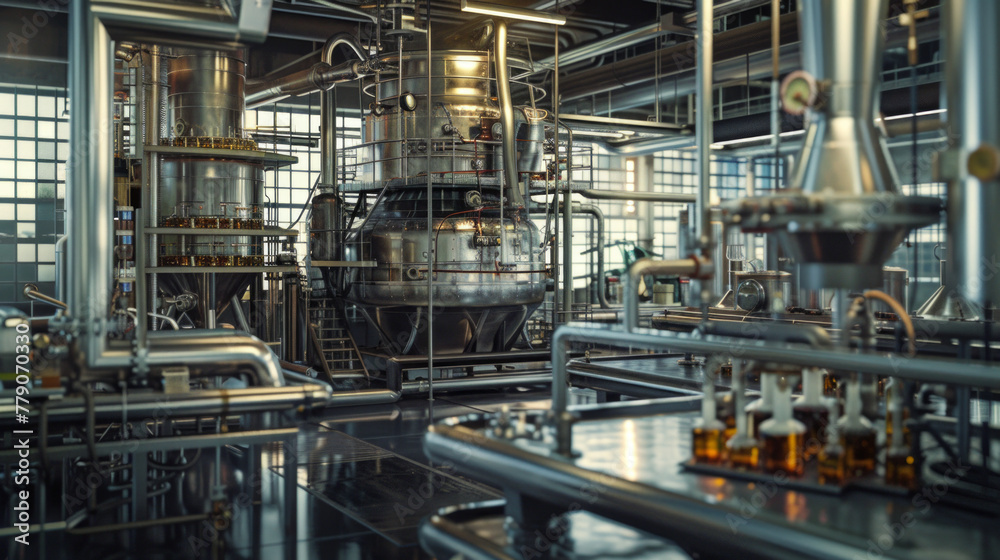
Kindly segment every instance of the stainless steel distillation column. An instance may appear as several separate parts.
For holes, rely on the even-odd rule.
[[[242,294],[257,271],[265,264],[260,235],[234,235],[232,230],[262,230],[263,166],[259,161],[246,157],[247,152],[256,152],[256,144],[245,135],[244,64],[239,52],[193,51],[171,59],[168,72],[169,93],[168,98],[171,137],[166,142],[183,149],[181,154],[161,155],[158,191],[150,194],[157,197],[157,221],[159,225],[178,229],[178,233],[162,235],[158,262],[168,273],[158,275],[164,292],[174,296],[194,294],[199,301],[197,309],[189,311],[198,325],[214,329],[216,316],[228,306],[233,296]],[[205,230],[218,230],[220,235],[205,235]]]
[[[505,41],[495,42],[497,71],[493,71],[488,50],[459,48],[435,37],[431,52],[421,38],[405,44],[402,50],[381,55],[386,69],[377,78],[375,109],[366,115],[364,142],[358,149],[362,173],[342,186],[345,192],[369,192],[380,196],[368,218],[349,232],[345,260],[375,261],[377,266],[356,269],[355,279],[345,296],[378,327],[384,349],[392,354],[483,352],[509,349],[520,335],[524,322],[544,297],[543,266],[536,248],[540,246],[538,229],[527,217],[517,179],[513,119],[505,126],[503,116],[513,116],[508,93],[500,86],[494,102],[492,76],[506,74]],[[505,26],[493,24],[499,37]]]

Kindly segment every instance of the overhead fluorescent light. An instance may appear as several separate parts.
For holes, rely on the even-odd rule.
[[[928,116],[936,114],[946,113],[948,111],[945,109],[938,109],[934,110],[930,110],[914,113],[910,113],[891,116],[886,117],[881,120],[887,121],[910,118],[915,117],[913,116],[919,117]]]
[[[565,16],[516,7],[502,5],[486,2],[463,0],[461,2],[461,11],[520,20],[537,22],[558,25],[563,25],[567,22]]]
[[[621,140],[626,138],[629,134],[623,131],[613,132],[607,131],[585,130],[573,130],[573,135],[578,136],[609,138]]]
[[[730,146],[750,144],[766,140],[773,140],[774,136],[773,134],[764,135],[737,139],[735,139],[714,143],[711,145],[712,149],[719,149]],[[781,132],[780,137],[784,138],[796,136],[804,134],[805,130],[797,130],[795,131]]]

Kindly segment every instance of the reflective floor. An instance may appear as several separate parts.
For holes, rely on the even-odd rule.
[[[422,518],[441,507],[498,498],[499,490],[431,466],[422,450],[422,439],[430,420],[498,410],[506,404],[529,408],[548,408],[548,393],[510,391],[450,396],[429,403],[425,398],[413,398],[396,404],[334,409],[302,426],[296,442],[298,465],[294,533],[286,534],[284,458],[290,447],[281,441],[256,448],[228,446],[219,453],[204,453],[197,465],[174,479],[182,491],[168,493],[172,502],[163,505],[164,510],[204,511],[211,506],[213,492],[224,491],[228,507],[224,528],[205,521],[130,531],[78,535],[52,531],[26,549],[0,546],[0,558],[91,559],[269,559],[273,558],[367,560],[427,558],[417,541],[417,526]],[[52,515],[59,511],[53,498]],[[215,485],[218,475],[225,488]]]

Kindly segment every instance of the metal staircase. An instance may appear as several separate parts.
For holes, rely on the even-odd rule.
[[[368,374],[356,344],[350,332],[334,299],[328,297],[314,298],[310,298],[310,319],[323,352],[323,358],[332,374],[355,373]]]

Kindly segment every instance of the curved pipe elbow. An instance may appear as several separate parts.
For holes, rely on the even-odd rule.
[[[656,260],[649,258],[640,259],[631,265],[628,270],[624,292],[624,317],[625,327],[629,332],[638,328],[639,308],[638,286],[643,276],[651,274],[658,275],[681,275],[699,279],[710,278],[713,272],[713,265],[711,261],[699,256],[691,256],[685,259],[667,260]]]
[[[285,385],[279,361],[267,345],[257,338],[246,333],[224,332],[215,335],[205,331],[181,331],[157,331],[155,336],[150,335],[148,363],[155,366],[184,365],[191,368],[200,375],[210,375],[218,373],[232,373],[248,367],[253,373],[255,384],[264,387],[280,387]]]
[[[359,42],[355,37],[347,33],[337,33],[329,38],[322,49],[322,62],[329,64],[333,64],[333,54],[337,47],[343,45],[349,47],[356,55],[358,60],[367,60],[368,56]]]

